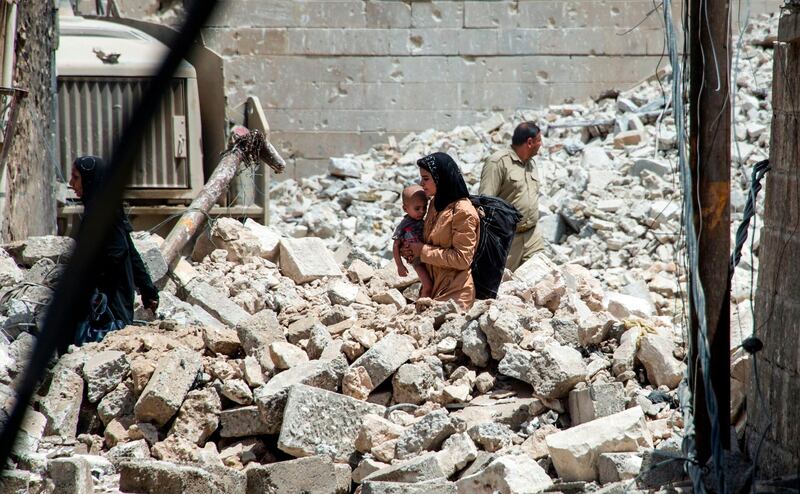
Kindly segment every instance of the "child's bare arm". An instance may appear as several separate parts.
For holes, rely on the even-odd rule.
[[[402,257],[400,253],[401,239],[395,239],[393,245],[393,256],[397,267],[398,273],[402,278],[408,275],[408,271],[402,260]]]

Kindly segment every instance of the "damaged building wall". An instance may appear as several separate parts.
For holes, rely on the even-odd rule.
[[[797,139],[800,130],[797,115],[800,110],[800,84],[797,72],[800,61],[800,13],[782,16],[774,59],[772,136],[770,161],[772,169],[767,177],[764,210],[764,226],[759,249],[760,267],[755,305],[756,336],[764,342],[764,349],[758,355],[756,379],[752,379],[748,397],[748,447],[751,454],[760,452],[758,464],[765,478],[786,474],[796,474],[800,465],[800,411],[795,400],[800,393],[800,285],[791,273],[796,273],[800,267],[800,237],[796,236],[800,213],[800,170],[797,165],[800,154]]]
[[[225,57],[226,92],[229,110],[241,107],[248,95],[257,95],[266,109],[274,141],[289,162],[287,178],[307,176],[327,169],[329,157],[361,152],[374,144],[432,127],[443,129],[478,122],[494,111],[508,113],[518,109],[537,108],[571,98],[578,102],[611,88],[626,89],[654,73],[663,55],[663,27],[660,10],[649,15],[653,8],[651,0],[597,0],[576,2],[561,0],[456,1],[424,2],[376,0],[292,1],[233,0],[222,3],[220,11],[204,33],[206,43]],[[175,23],[181,2],[119,0],[121,15]],[[778,0],[758,0],[751,2],[750,15],[778,10]],[[679,1],[674,15],[680,19]]]
[[[5,206],[2,215],[2,236],[4,240],[17,240],[33,235],[54,234],[56,229],[56,201],[54,195],[54,185],[56,177],[56,165],[52,151],[52,131],[53,97],[52,92],[56,30],[55,5],[53,1],[19,2],[15,52],[14,86],[28,91],[28,95],[22,100],[6,166]]]

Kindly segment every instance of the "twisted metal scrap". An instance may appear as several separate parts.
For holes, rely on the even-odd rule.
[[[282,173],[285,168],[285,162],[262,132],[258,130],[249,130],[240,126],[236,126],[231,133],[231,141],[227,151],[223,154],[226,155],[235,152],[240,154],[242,162],[245,167],[255,167],[261,162],[265,163],[276,173]]]

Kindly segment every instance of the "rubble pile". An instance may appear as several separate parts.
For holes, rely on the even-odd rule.
[[[652,488],[683,474],[661,463],[651,450],[678,453],[683,425],[676,391],[685,370],[682,327],[676,315],[683,276],[679,266],[680,192],[674,173],[675,128],[665,107],[670,95],[662,79],[597,103],[559,105],[523,115],[547,125],[542,160],[542,218],[552,250],[533,257],[505,279],[495,300],[479,301],[465,313],[452,303],[417,298],[419,284],[414,273],[401,278],[387,258],[392,227],[400,218],[399,190],[417,177],[416,158],[441,149],[456,156],[472,189],[477,187],[482,159],[509,141],[513,123],[498,115],[477,127],[425,132],[359,156],[331,159],[331,175],[278,183],[272,190],[274,227],[218,218],[170,274],[159,252],[159,236],[136,232],[135,243],[160,290],[160,305],[155,317],[139,307],[135,316],[144,323],[111,333],[102,341],[74,349],[53,363],[32,404],[12,458],[14,466],[0,477],[1,492],[318,493],[531,493],[545,490],[614,492]],[[10,384],[20,375],[53,288],[73,245],[69,238],[33,237],[0,250],[3,339],[0,343],[0,410],[14,403]],[[748,165],[767,154],[771,52],[762,42],[777,28],[774,19],[753,24],[742,48],[737,79],[737,146],[749,152],[736,162],[735,214],[741,216]],[[743,305],[748,301],[750,256],[744,256],[734,298]],[[748,365],[735,350],[732,377],[744,387]],[[733,322],[747,331],[749,309]],[[741,399],[731,410],[738,422]],[[601,122],[575,128],[577,120]]]

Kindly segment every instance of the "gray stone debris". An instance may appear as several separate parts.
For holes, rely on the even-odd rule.
[[[536,394],[548,398],[561,398],[567,395],[574,385],[586,379],[587,370],[580,354],[577,350],[554,343],[548,343],[539,351],[526,351],[514,345],[507,345],[505,349],[505,356],[498,366],[498,371],[503,374],[527,382],[532,385]]]
[[[280,254],[282,273],[298,284],[306,283],[324,277],[341,277],[343,274],[339,265],[319,238],[310,237],[298,239],[282,239]]]
[[[384,337],[356,360],[352,363],[351,368],[359,367],[364,367],[369,375],[373,388],[378,386],[389,377],[402,365],[410,358],[414,349],[414,341],[411,337],[395,333],[390,333]]]
[[[195,243],[194,259],[180,258],[168,278],[156,235],[133,234],[145,262],[162,289],[157,319],[140,307],[135,316],[151,323],[109,334],[103,342],[70,349],[43,382],[15,448],[16,470],[4,473],[2,490],[41,492],[49,484],[47,463],[55,458],[84,459],[92,468],[96,492],[352,492],[352,481],[361,482],[361,494],[497,492],[507,493],[596,488],[586,482],[607,482],[599,491],[620,494],[639,471],[644,485],[682,476],[682,471],[654,477],[647,448],[673,451],[681,418],[671,390],[682,376],[684,352],[679,298],[686,289],[681,222],[682,191],[675,180],[679,138],[672,114],[662,113],[671,97],[668,71],[661,80],[650,80],[615,97],[490,117],[486,122],[445,131],[433,129],[375,146],[366,152],[332,159],[330,174],[271,182],[269,226],[222,218]],[[446,151],[454,157],[472,194],[477,191],[485,158],[506,147],[516,123],[524,119],[547,125],[538,160],[540,229],[549,243],[515,272],[506,272],[497,297],[461,312],[456,305],[420,298],[416,272],[402,278],[391,260],[391,234],[402,214],[400,192],[418,178],[417,158],[432,151]],[[0,403],[13,403],[11,385],[25,366],[52,291],[61,274],[69,240],[54,238],[7,243],[0,255],[0,285],[6,295],[0,308]],[[747,192],[749,166],[768,154],[772,50],[744,42],[737,86],[731,197],[733,224],[740,222]],[[746,255],[734,273],[731,297],[734,326],[749,327],[750,279],[757,279],[758,259]],[[741,422],[748,364],[738,353],[732,353],[732,416]],[[776,31],[775,24],[754,19],[746,36],[765,39]],[[607,121],[592,127],[573,127],[579,121]],[[412,5],[415,19],[431,6]],[[732,351],[741,344],[741,335],[734,334]],[[757,248],[761,230],[751,231]]]
[[[511,446],[512,443],[513,433],[509,426],[501,423],[486,422],[472,426],[467,431],[470,438],[485,451],[494,452],[506,447]]]
[[[128,374],[131,370],[126,356],[124,352],[116,351],[108,351],[106,352],[101,352],[90,357],[83,366],[83,375],[86,382],[87,390],[87,397],[90,403],[96,403],[110,391],[117,387]]]
[[[405,430],[398,439],[396,445],[396,458],[401,460],[406,459],[425,450],[438,449],[441,444],[451,435],[457,431],[452,420],[445,409],[438,409],[428,414]]]
[[[621,412],[625,409],[626,401],[623,384],[618,382],[610,383],[590,383],[587,388],[573,389],[569,394],[569,408],[572,425],[577,425],[610,415]]]
[[[120,466],[120,489],[124,492],[141,492],[167,494],[180,494],[190,492],[200,494],[239,494],[247,491],[247,478],[243,473],[220,466],[206,465],[202,467],[176,464],[170,462],[149,460],[151,461],[131,461],[123,462]]]
[[[591,421],[547,436],[546,441],[553,463],[560,478],[569,481],[592,481],[598,479],[598,459],[600,454],[612,452],[633,452],[652,447],[652,440],[641,407],[634,407],[619,413]]]
[[[277,494],[293,494],[297,493],[318,494],[337,494],[337,488],[336,469],[329,456],[311,456],[303,458],[266,465],[260,465],[247,469],[247,493],[256,493],[267,492]]]
[[[66,366],[57,366],[56,371],[47,394],[40,403],[40,410],[47,419],[46,434],[51,435],[57,435],[68,438],[75,437],[79,418],[79,412],[83,394],[84,384],[83,378],[74,371]]]
[[[336,390],[339,386],[346,369],[346,360],[341,356],[331,360],[322,360],[306,362],[276,375],[263,386],[257,388],[254,394],[254,400],[260,411],[263,423],[267,425],[270,434],[278,433],[281,427],[287,398],[291,387],[296,384],[304,384],[332,391]]]
[[[283,418],[278,444],[279,449],[293,456],[299,457],[312,456],[319,453],[329,454],[338,461],[345,461],[356,451],[355,441],[360,429],[362,417],[369,413],[382,414],[385,409],[381,406],[362,402],[336,393],[297,383],[290,389]]]
[[[539,492],[552,485],[552,480],[538,463],[526,455],[510,455],[497,458],[480,471],[472,475],[466,476],[457,481],[458,494],[493,494],[497,492],[506,493],[529,493]]]
[[[49,461],[47,467],[48,476],[52,479],[55,486],[54,494],[92,494],[94,491],[94,485],[89,463],[85,458],[74,457],[76,458],[58,458]]]
[[[198,355],[186,349],[175,349],[160,359],[153,374],[136,403],[134,409],[137,418],[144,421],[151,421],[161,426],[171,419],[179,409],[187,393],[194,382],[201,367],[201,363]]]

